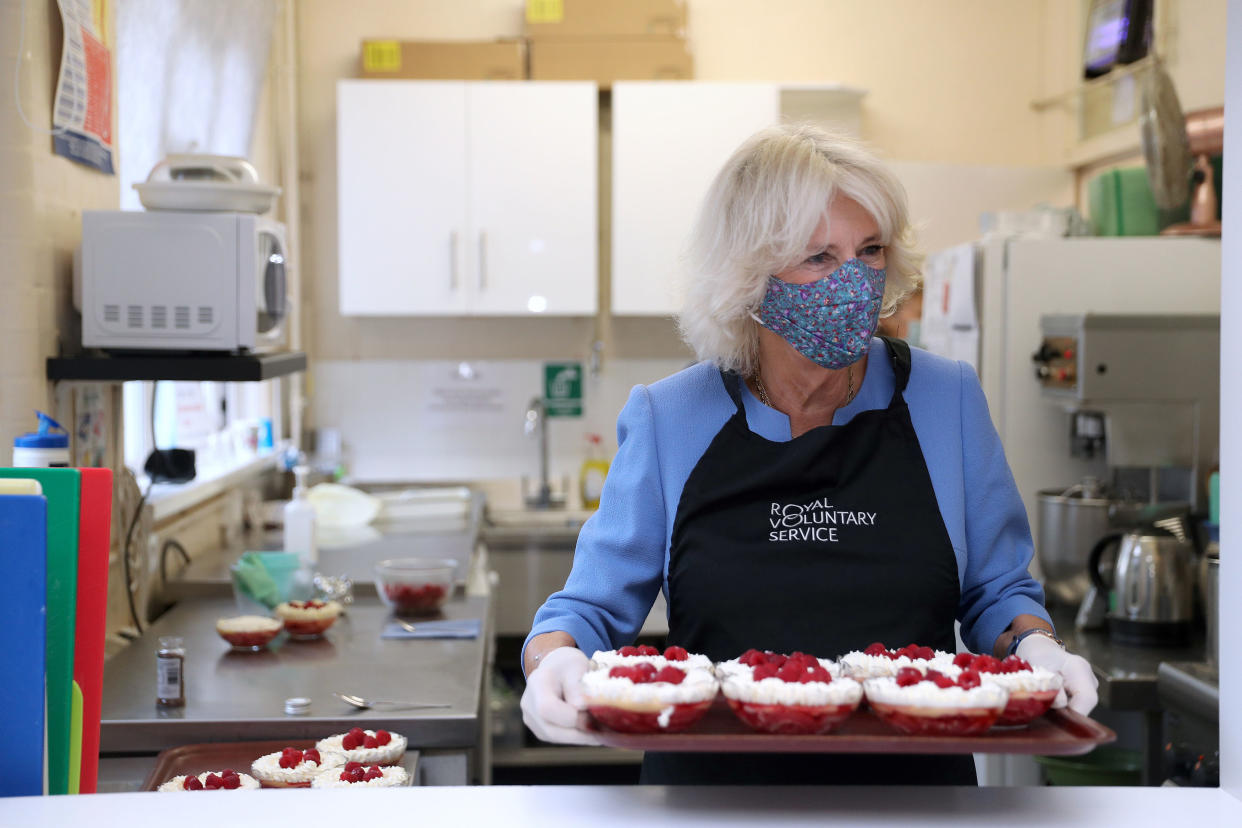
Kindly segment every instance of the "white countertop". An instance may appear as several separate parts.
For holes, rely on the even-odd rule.
[[[1144,826],[1162,824],[1202,827],[1242,825],[1242,802],[1220,789],[1125,788],[737,788],[699,788],[574,786],[570,787],[428,787],[370,791],[366,794],[348,790],[277,790],[193,795],[193,806],[171,794],[143,793],[0,799],[0,824],[10,825],[175,826],[270,825],[354,823],[362,813],[371,821],[376,815],[402,813],[421,825],[570,826],[705,825],[929,825],[962,826],[1111,825]],[[357,796],[368,796],[360,811]]]

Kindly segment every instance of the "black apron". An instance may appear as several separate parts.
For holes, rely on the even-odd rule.
[[[772,442],[752,432],[747,424],[738,374],[720,375],[737,411],[719,431],[688,477],[677,509],[671,539],[668,580],[670,642],[718,661],[734,658],[750,647],[788,653],[797,650],[832,659],[880,640],[892,648],[914,643],[952,652],[955,648],[954,621],[960,595],[957,562],[903,395],[910,373],[910,350],[903,341],[883,339],[894,367],[895,389],[887,409],[860,412],[847,425],[817,427],[787,442]],[[718,754],[648,752],[643,761],[642,782],[662,784],[978,784],[970,755]]]

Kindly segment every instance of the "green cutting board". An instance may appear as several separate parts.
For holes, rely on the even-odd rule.
[[[69,789],[69,779],[76,602],[76,586],[78,563],[78,534],[80,475],[76,469],[50,468],[0,468],[0,478],[28,478],[40,481],[47,504],[47,609],[46,636],[48,767],[48,789],[50,794],[67,794]]]

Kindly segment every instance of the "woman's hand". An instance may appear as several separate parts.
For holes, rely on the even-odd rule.
[[[540,655],[538,666],[528,673],[526,688],[521,701],[524,722],[539,739],[546,742],[589,745],[599,744],[598,740],[585,730],[585,703],[580,686],[580,680],[587,670],[589,662],[584,653],[575,647],[562,646]]]
[[[1034,667],[1040,667],[1062,675],[1064,684],[1053,704],[1054,708],[1067,707],[1083,715],[1088,715],[1098,702],[1097,690],[1098,682],[1089,663],[1081,657],[1069,653],[1056,642],[1044,635],[1029,635],[1018,644],[1015,653]]]

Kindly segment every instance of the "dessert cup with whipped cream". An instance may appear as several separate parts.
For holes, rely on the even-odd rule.
[[[592,659],[592,668],[581,678],[581,688],[589,711],[596,721],[614,731],[628,733],[676,733],[685,731],[699,720],[710,707],[718,692],[718,683],[706,656],[693,656],[680,647],[671,647],[663,654],[651,647],[649,652],[627,652],[627,648],[611,653],[597,652]]]

